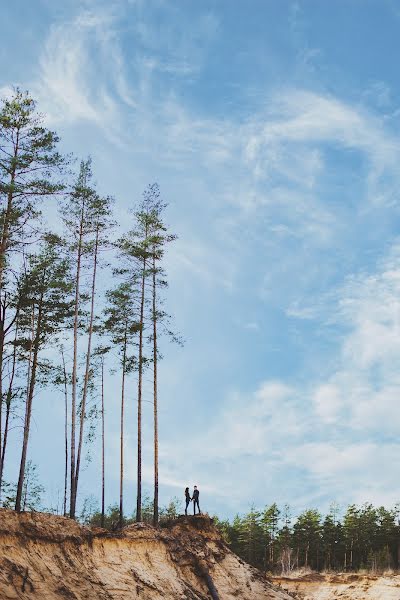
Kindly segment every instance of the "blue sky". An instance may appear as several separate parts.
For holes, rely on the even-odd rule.
[[[61,2],[17,0],[2,7],[0,57],[0,88],[3,96],[15,84],[32,91],[49,125],[61,133],[63,150],[85,156],[91,153],[100,190],[116,196],[118,219],[127,223],[129,207],[149,182],[157,181],[168,204],[168,222],[179,237],[167,258],[170,286],[167,303],[186,342],[184,349],[166,347],[160,377],[161,501],[182,493],[183,486],[198,484],[206,510],[228,516],[245,511],[253,501],[260,506],[272,502],[289,503],[295,513],[306,507],[327,508],[331,502],[372,502],[390,506],[400,500],[399,472],[400,310],[399,168],[400,150],[400,78],[398,72],[400,9],[396,1],[371,0],[230,2],[140,0]],[[31,453],[53,503],[62,487],[62,397],[43,395],[37,398]],[[118,422],[114,383],[108,385],[108,502],[117,498]],[[127,509],[135,503],[134,385],[132,381],[127,473]],[[97,448],[82,480],[82,496],[98,493]],[[151,404],[147,406],[145,484],[151,490]]]

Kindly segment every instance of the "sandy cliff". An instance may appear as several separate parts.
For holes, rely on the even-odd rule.
[[[350,573],[344,574],[323,574],[311,573],[303,576],[294,576],[286,578],[275,577],[274,581],[284,589],[288,590],[297,600],[400,600],[400,575],[395,575],[379,576]]]
[[[284,600],[289,598],[284,592],[273,589],[260,573],[244,563],[228,549],[208,517],[182,518],[169,528],[157,529],[144,525],[129,526],[121,534],[112,534],[98,529],[93,531],[65,518],[39,513],[19,514],[0,508],[0,599],[81,600],[129,600],[133,599],[152,600],[205,600],[209,598],[251,600]]]

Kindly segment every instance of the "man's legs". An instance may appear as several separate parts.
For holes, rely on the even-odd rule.
[[[194,511],[193,513],[195,516],[196,512],[196,501],[197,500],[193,499],[193,509]]]

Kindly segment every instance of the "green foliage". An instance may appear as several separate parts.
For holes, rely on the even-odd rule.
[[[129,279],[119,284],[112,290],[106,291],[107,304],[104,310],[105,319],[102,325],[102,333],[109,336],[112,344],[117,347],[121,365],[127,373],[133,371],[137,366],[136,356],[127,354],[127,350],[133,341],[140,328],[138,320],[137,301],[137,284],[136,280]]]
[[[160,519],[160,526],[177,518],[179,514],[181,503],[178,498],[173,498],[167,506],[160,507],[159,511]],[[80,515],[80,521],[91,526],[101,527],[101,512],[94,508],[93,500],[89,498],[86,501],[85,513]],[[112,531],[116,531],[120,525],[119,505],[115,504],[108,507],[105,515],[104,528]],[[152,524],[153,520],[153,502],[147,494],[142,501],[142,521],[148,524]],[[123,522],[123,526],[127,526],[136,522],[136,516],[134,513],[131,517],[124,516]]]
[[[26,268],[22,273],[18,282],[17,295],[20,335],[16,343],[22,352],[29,352],[32,342],[32,322],[34,329],[38,324],[40,314],[40,328],[36,327],[39,347],[43,347],[50,338],[57,338],[58,334],[62,332],[66,322],[72,313],[72,301],[70,295],[72,289],[69,274],[69,263],[62,255],[62,240],[53,234],[45,234],[43,238],[43,244],[38,253],[30,255],[27,261]]]
[[[40,484],[36,465],[29,460],[27,463],[24,476],[22,502],[22,506],[23,510],[34,511],[38,511],[43,510],[42,497],[45,491],[44,487]],[[0,505],[5,508],[14,508],[16,498],[17,486],[11,483],[3,481],[2,490],[2,499]]]
[[[304,510],[295,520],[291,518],[288,505],[281,512],[275,503],[259,512],[253,505],[248,513],[242,516],[236,515],[232,521],[213,518],[225,541],[235,553],[254,566],[272,572],[280,572],[287,573],[296,568],[309,568],[317,571],[326,570],[336,571],[366,569],[373,571],[382,571],[389,568],[400,568],[398,553],[400,531],[398,520],[398,510],[388,510],[383,507],[375,508],[370,504],[360,506],[350,505],[340,521],[336,504],[332,506],[330,512],[323,518],[317,510],[313,509]]]
[[[64,188],[63,183],[57,179],[68,161],[58,153],[57,146],[59,139],[57,134],[43,127],[43,117],[37,112],[35,103],[28,93],[17,89],[12,98],[3,100],[0,105],[0,198],[1,202],[0,219],[1,242],[0,247],[0,274],[7,265],[9,252],[24,247],[35,230],[33,223],[38,214],[38,198],[51,197],[62,192]]]

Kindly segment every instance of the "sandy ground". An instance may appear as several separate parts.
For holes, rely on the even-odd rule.
[[[0,600],[61,600],[208,600],[213,597],[222,600],[290,600],[289,596],[281,590],[274,589],[262,574],[242,561],[226,547],[209,517],[183,517],[167,529],[156,529],[150,526],[138,524],[125,528],[122,533],[114,534],[98,529],[92,531],[66,518],[38,513],[19,514],[0,508]]]
[[[332,574],[328,575],[316,574],[309,574],[301,576],[284,578],[280,577],[274,577],[273,582],[284,590],[286,590],[299,600],[400,600],[400,575],[376,576],[372,575],[348,574]]]

